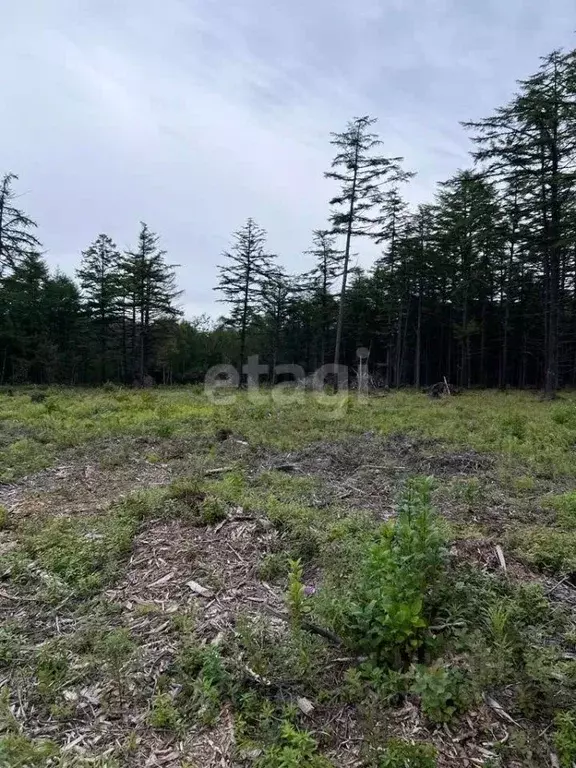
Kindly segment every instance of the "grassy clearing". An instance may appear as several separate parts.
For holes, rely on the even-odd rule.
[[[0,481],[16,483],[0,492],[0,605],[4,619],[0,632],[0,766],[138,766],[157,758],[180,768],[226,764],[259,768],[336,768],[353,764],[369,768],[427,768],[473,764],[487,768],[556,765],[571,768],[576,756],[576,597],[571,583],[576,566],[575,440],[574,396],[546,404],[527,394],[472,394],[437,402],[412,392],[348,402],[337,420],[309,394],[297,405],[249,401],[245,393],[232,405],[210,404],[200,392],[182,389],[150,392],[48,391],[46,399],[33,403],[29,393],[0,394]],[[17,478],[63,461],[97,467],[102,490],[134,463],[129,485],[102,509],[78,508],[84,487],[66,488],[68,475],[55,475],[56,491],[38,491],[35,478],[16,485]],[[142,488],[142,477],[161,466],[168,481]]]
[[[161,438],[212,435],[220,428],[231,429],[242,435],[253,445],[270,446],[287,450],[300,447],[316,440],[328,440],[372,430],[382,434],[411,433],[484,452],[495,452],[509,460],[522,462],[528,473],[544,478],[572,477],[576,476],[576,395],[568,392],[557,402],[539,402],[533,393],[468,393],[459,397],[434,401],[421,394],[402,392],[379,398],[348,397],[343,404],[335,405],[332,398],[319,399],[302,393],[280,401],[264,391],[254,403],[244,394],[235,395],[235,403],[225,404],[209,402],[200,390],[182,388],[147,392],[88,390],[46,390],[46,400],[36,403],[28,392],[11,396],[0,390],[0,422],[2,426],[0,441],[0,480],[4,482],[54,463],[60,451],[100,439],[144,436]]]

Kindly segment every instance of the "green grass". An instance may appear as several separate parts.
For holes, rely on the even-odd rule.
[[[291,449],[319,440],[334,440],[350,434],[372,430],[382,434],[411,433],[442,440],[453,446],[464,446],[483,452],[498,453],[542,477],[576,477],[576,454],[573,449],[576,438],[576,394],[564,393],[560,402],[543,402],[531,393],[474,392],[436,402],[417,392],[397,392],[381,398],[359,398],[353,394],[343,400],[327,399],[320,403],[315,395],[302,394],[297,402],[278,402],[264,389],[255,403],[247,393],[234,394],[234,404],[212,403],[199,389],[177,388],[150,392],[56,389],[47,391],[48,397],[43,403],[31,402],[29,394],[22,392],[11,398],[0,393],[0,481],[5,482],[54,463],[62,450],[106,438],[212,436],[221,428],[230,429],[253,444]]]
[[[363,740],[361,768],[433,768],[438,762],[436,728],[465,729],[487,694],[499,700],[523,728],[510,727],[511,739],[493,745],[501,768],[520,764],[536,768],[556,748],[562,766],[574,760],[575,618],[571,607],[551,600],[545,577],[564,578],[576,570],[576,395],[566,392],[558,402],[545,402],[528,393],[470,393],[436,402],[416,392],[400,392],[377,398],[321,401],[307,393],[296,403],[278,402],[265,390],[256,401],[243,392],[228,406],[212,402],[199,390],[181,388],[140,392],[111,388],[104,390],[47,390],[45,401],[33,402],[28,391],[0,397],[0,482],[14,482],[22,476],[59,463],[99,463],[104,477],[133,461],[138,468],[168,464],[175,479],[157,487],[139,488],[136,482],[102,511],[56,509],[30,518],[22,505],[0,507],[0,570],[4,589],[13,591],[14,619],[0,628],[0,670],[7,684],[0,707],[0,765],[85,765],[82,759],[61,752],[61,735],[81,712],[76,709],[77,691],[99,689],[104,715],[122,724],[124,737],[94,765],[108,766],[146,762],[138,751],[143,727],[167,745],[234,723],[236,759],[258,766],[329,768],[338,745],[332,729],[344,707],[353,707],[355,726]],[[225,534],[234,515],[253,521],[262,550],[251,555],[243,578],[257,578],[284,600],[285,622],[241,613],[228,625],[205,620],[202,601],[166,607],[162,600],[128,606],[113,602],[113,591],[128,567],[138,533],[175,522],[190,532],[220,534],[231,559],[243,560]],[[385,525],[357,488],[354,500],[332,493],[346,466],[310,475],[270,470],[278,451],[294,452],[318,442],[311,454],[322,456],[323,445],[363,434],[415,436],[419,454],[439,462],[438,477],[413,479],[410,457],[397,459],[402,471],[378,475],[387,512],[393,503],[397,516]],[[198,545],[186,567],[228,605],[218,570]],[[444,468],[441,458],[474,452],[492,457],[481,471]],[[47,739],[28,738],[26,724],[14,717],[22,699],[47,726]],[[423,727],[414,744],[393,726],[398,711],[409,704]],[[510,567],[508,576],[478,559],[482,552],[494,554],[496,543],[504,547]],[[158,655],[144,662],[158,626],[167,638]],[[307,718],[296,704],[300,695],[314,702],[315,716]],[[515,558],[532,570],[530,584],[515,576]],[[227,468],[226,472],[205,475],[205,468]],[[381,501],[377,484],[368,499]],[[481,744],[495,739],[493,734],[481,733]],[[309,632],[311,624],[329,634]]]
[[[514,529],[507,538],[511,546],[521,559],[535,567],[554,574],[565,576],[576,571],[576,531],[567,532],[542,526],[525,526]]]
[[[550,504],[556,512],[557,518],[557,524],[564,529],[568,531],[572,531],[576,530],[576,491],[571,491],[550,498]]]

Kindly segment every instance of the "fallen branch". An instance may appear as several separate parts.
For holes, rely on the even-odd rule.
[[[499,702],[489,696],[485,694],[483,698],[485,702],[496,714],[504,719],[522,729],[522,726],[507,713]]]
[[[0,597],[9,600],[17,602],[23,601],[28,602],[41,602],[38,598],[27,597],[23,596],[13,596],[3,591],[0,591]]]
[[[550,595],[557,589],[565,584],[569,581],[571,577],[570,575],[571,574],[567,575],[562,579],[546,592],[545,591],[545,596],[549,596]]]
[[[289,473],[292,472],[296,472],[300,469],[296,464],[290,463],[280,464],[272,467],[273,470],[281,472],[285,472]]]
[[[330,642],[338,646],[345,646],[344,642],[341,638],[331,631],[307,621],[303,621],[301,625],[303,629],[309,632],[323,637]]]
[[[344,641],[334,633],[326,629],[306,620],[303,620],[300,625],[302,629],[311,633],[319,635],[333,644],[340,647],[345,645]],[[291,621],[290,615],[275,610],[269,606],[265,606],[265,610],[273,616],[287,623]]]
[[[207,476],[210,475],[214,475],[229,472],[234,470],[234,467],[224,467],[205,470],[204,474]]]

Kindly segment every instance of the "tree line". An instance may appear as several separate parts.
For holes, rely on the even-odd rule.
[[[151,368],[166,366],[169,352],[166,346],[179,311],[173,303],[180,294],[176,288],[174,267],[165,262],[165,252],[159,247],[159,237],[142,222],[135,247],[122,254],[110,237],[101,233],[82,255],[76,282],[61,273],[51,275],[41,253],[35,223],[18,208],[14,184],[18,179],[13,173],[3,177],[0,195],[0,383],[47,383],[58,382],[70,384],[102,382],[109,380],[145,382]]]
[[[216,289],[228,312],[217,321],[180,318],[174,266],[168,263],[157,236],[143,223],[134,248],[121,254],[109,236],[101,234],[83,254],[75,281],[61,274],[50,275],[42,256],[34,222],[18,209],[14,175],[5,176],[0,189],[0,383],[27,381],[75,383],[153,381],[165,383],[199,381],[208,366],[224,362],[241,363],[255,353],[273,369],[277,363],[296,363],[311,372],[327,362],[355,367],[357,347],[369,349],[368,365],[374,379],[385,386],[424,386],[446,378],[462,387],[542,387],[551,397],[559,386],[576,386],[576,51],[556,51],[543,59],[536,74],[521,82],[511,100],[485,119],[463,124],[472,139],[470,165],[438,185],[433,201],[410,208],[405,193],[415,173],[404,167],[404,158],[387,156],[371,116],[355,117],[342,132],[333,134],[334,159],[325,176],[335,184],[325,226],[312,233],[308,256],[312,268],[304,274],[290,275],[268,249],[266,232],[251,218],[233,236],[230,249],[223,254]],[[380,254],[370,269],[357,268],[355,250],[361,241],[372,240]]]
[[[255,241],[248,233],[256,228],[253,221],[237,234],[235,265],[242,264],[243,284],[229,280],[225,262],[219,287],[226,301],[232,302],[231,326],[257,338],[270,323],[275,328],[270,360],[280,356],[312,368],[328,361],[355,366],[357,347],[368,347],[371,370],[385,386],[424,385],[446,378],[463,387],[543,387],[549,396],[560,386],[576,386],[576,52],[556,51],[543,59],[537,73],[521,83],[510,102],[485,119],[465,124],[473,143],[470,165],[439,185],[433,201],[410,210],[404,193],[414,173],[403,168],[404,159],[382,155],[382,142],[373,129],[376,120],[360,116],[331,139],[336,151],[331,169],[325,175],[337,184],[327,228],[314,233],[315,269],[307,275],[290,278],[277,269],[251,269],[263,252],[263,232]],[[381,247],[381,254],[369,271],[354,267],[352,248],[359,238],[368,238]],[[262,292],[283,297],[272,308],[262,300]]]

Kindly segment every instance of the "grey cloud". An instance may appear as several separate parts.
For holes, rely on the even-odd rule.
[[[407,167],[420,172],[408,195],[414,202],[431,197],[436,183],[467,162],[468,142],[457,122],[487,113],[511,94],[515,80],[536,69],[538,56],[556,47],[571,45],[576,13],[572,0],[554,0],[545,6],[536,0],[418,0],[359,0],[354,4],[346,0],[145,0],[73,0],[24,0],[6,5],[0,43],[12,70],[2,74],[3,118],[0,129],[5,168],[20,173],[26,208],[39,221],[49,263],[72,273],[81,252],[100,231],[107,231],[123,247],[133,242],[141,218],[160,233],[173,262],[181,264],[179,279],[186,292],[183,303],[188,314],[222,311],[214,302],[215,266],[231,232],[250,214],[269,230],[270,245],[294,271],[308,266],[302,252],[309,244],[310,230],[325,224],[332,187],[321,175],[330,162],[329,131],[340,130],[352,115],[369,113],[381,117],[379,127],[389,153],[405,155]]]

